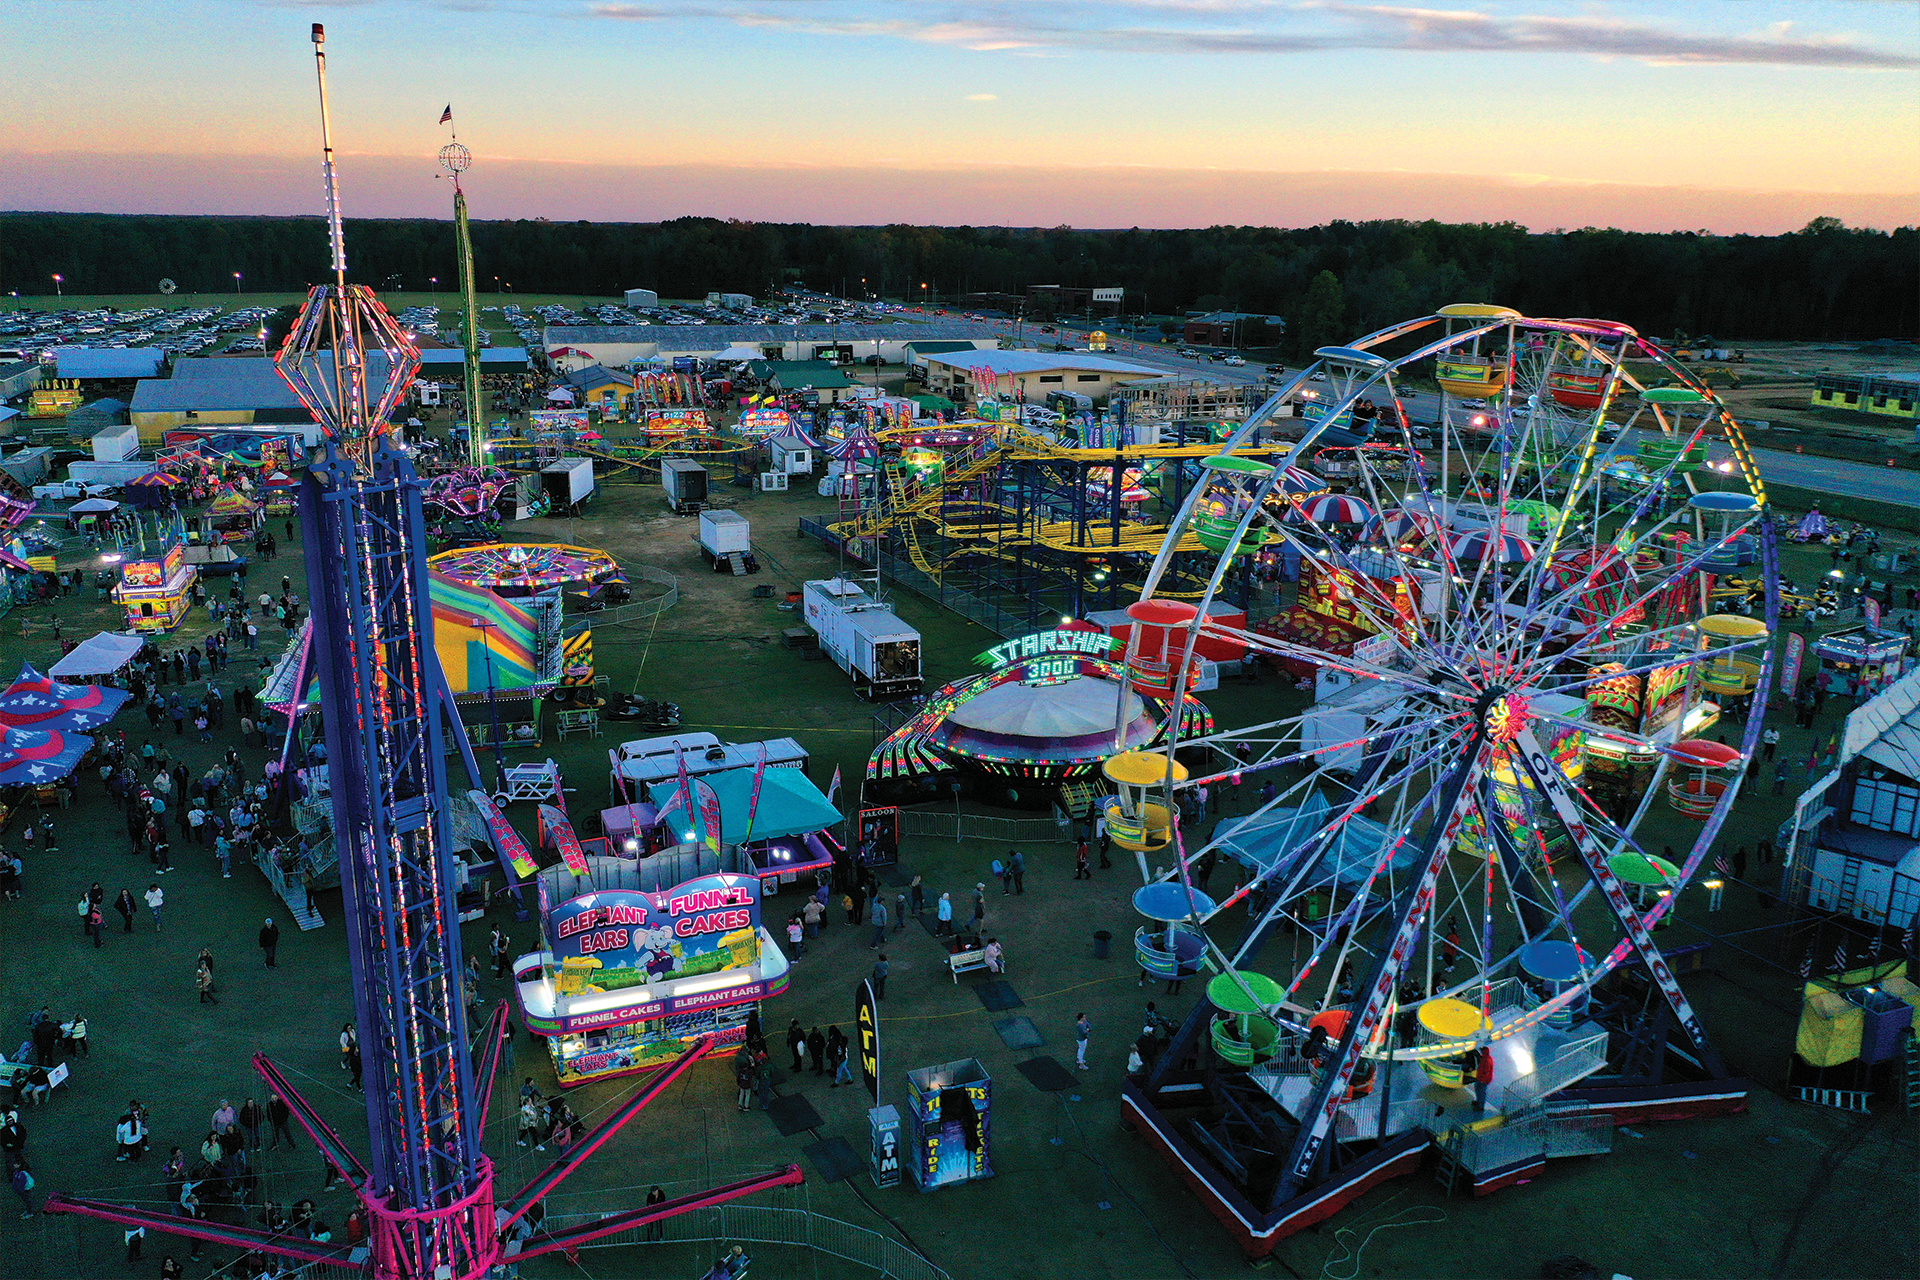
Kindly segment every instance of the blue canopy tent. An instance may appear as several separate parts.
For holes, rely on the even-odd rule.
[[[711,784],[721,807],[721,844],[752,843],[747,853],[759,873],[791,875],[832,865],[839,847],[825,831],[843,820],[839,811],[799,768],[769,767],[764,772],[760,797],[749,834],[748,815],[755,768],[748,766],[701,775],[696,781]],[[673,839],[691,843],[701,838],[698,824],[678,801],[678,782],[672,779],[653,784],[648,791]]]
[[[1384,825],[1356,814],[1348,819],[1322,844],[1310,867],[1303,867],[1312,839],[1326,827],[1331,817],[1331,805],[1316,791],[1299,807],[1277,806],[1226,827],[1219,836],[1219,848],[1243,864],[1276,891],[1293,882],[1312,890],[1330,887],[1345,895],[1359,892],[1394,837]],[[1390,882],[1376,880],[1363,915],[1379,909],[1419,859],[1418,841],[1405,840],[1393,851],[1388,863]],[[1311,927],[1313,919],[1301,921]]]
[[[770,767],[765,770],[762,789],[750,836],[757,841],[824,830],[842,820],[841,814],[800,770],[788,767]],[[754,768],[746,767],[701,775],[700,779],[713,787],[722,810],[721,843],[737,843],[748,837],[748,813]],[[652,785],[649,792],[663,820],[681,834],[697,830],[696,822],[677,801],[678,782],[671,780]]]

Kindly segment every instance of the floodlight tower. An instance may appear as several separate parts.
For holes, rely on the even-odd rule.
[[[454,214],[460,284],[463,310],[464,384],[469,430],[469,459],[475,465],[485,465],[485,418],[479,366],[479,320],[468,212],[460,176],[472,163],[471,151],[458,142],[456,129],[453,140],[438,151],[439,162],[452,176],[454,191]]]
[[[356,1015],[363,1055],[370,1154],[362,1163],[262,1053],[253,1063],[356,1193],[369,1224],[366,1258],[337,1245],[54,1194],[45,1207],[268,1252],[302,1262],[363,1262],[375,1280],[479,1280],[504,1258],[572,1249],[601,1236],[803,1179],[793,1164],[676,1200],[542,1233],[525,1226],[528,1211],[712,1046],[707,1037],[649,1079],[594,1130],[510,1197],[496,1202],[493,1165],[479,1149],[507,1011],[503,1002],[481,1036],[477,1061],[468,1037],[441,720],[459,732],[457,712],[433,648],[420,478],[389,436],[391,416],[418,367],[418,351],[368,287],[346,282],[346,259],[328,115],[323,28],[314,23],[333,284],[313,287],[275,363],[321,428],[325,440],[303,479],[300,507],[313,613],[313,646],[324,718]]]

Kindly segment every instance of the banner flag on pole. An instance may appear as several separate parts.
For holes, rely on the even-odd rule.
[[[684,755],[680,743],[675,739],[674,744],[677,778],[676,805],[686,813],[691,824],[696,816],[690,783],[684,760]]]
[[[741,838],[740,843],[744,844],[751,838],[764,778],[768,763],[768,753],[764,742],[759,744],[758,757],[752,778],[747,817],[746,832]]]
[[[862,979],[856,994],[856,1030],[862,1078],[874,1102],[878,1104],[878,1086],[880,1075],[880,1046],[875,995],[870,979]]]
[[[829,803],[833,803],[842,779],[841,766],[837,765],[826,797]]]
[[[696,779],[692,784],[699,806],[699,824],[702,829],[702,841],[708,849],[716,855],[720,852],[721,840],[722,810],[717,794],[711,785],[703,779]]]
[[[449,103],[444,110],[440,118],[439,123],[443,125],[451,122],[452,118],[451,107]]]

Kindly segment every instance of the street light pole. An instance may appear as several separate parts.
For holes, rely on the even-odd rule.
[[[56,293],[58,298],[63,298],[63,276],[58,273],[54,273],[51,278],[56,285]]]
[[[236,297],[239,295],[242,278],[242,273],[237,271],[232,273]]]

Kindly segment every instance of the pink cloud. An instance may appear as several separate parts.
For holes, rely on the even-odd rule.
[[[1281,173],[1142,168],[1054,169],[1010,167],[905,168],[901,167],[627,166],[493,160],[467,175],[474,217],[651,221],[687,215],[830,224],[904,223],[1106,227],[1185,227],[1224,224],[1303,226],[1339,219],[1514,221],[1536,229],[1595,225],[1637,230],[1706,229],[1722,233],[1775,233],[1796,229],[1813,217],[1831,214],[1853,225],[1888,227],[1909,224],[1920,201],[1913,192],[1836,192],[1600,184],[1432,173],[1323,172]],[[38,154],[1,155],[11,204],[18,209],[247,215],[317,215],[320,210],[317,163],[283,157]],[[435,176],[431,157],[343,156],[343,201],[349,217],[446,217],[451,193]]]

